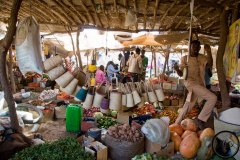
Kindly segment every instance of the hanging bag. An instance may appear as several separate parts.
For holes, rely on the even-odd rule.
[[[117,111],[121,109],[122,103],[122,94],[123,93],[119,92],[120,91],[116,88],[115,89],[111,80],[111,86],[110,97],[109,108],[113,110],[116,110]],[[118,81],[116,78],[116,86],[117,88],[118,86]]]
[[[147,83],[148,97],[150,102],[153,103],[158,101],[155,93],[152,87],[150,82],[148,83]]]
[[[122,106],[126,106],[127,102],[127,98],[126,94],[127,92],[125,86],[124,88],[124,84],[121,83],[120,86],[121,86],[122,94]]]
[[[85,86],[84,86],[80,89],[76,95],[76,99],[77,98],[82,102],[84,102],[86,98],[88,90],[88,83],[87,83],[89,79],[88,75],[86,78]]]
[[[136,86],[137,86],[138,93],[140,93],[141,102],[138,104],[138,107],[143,107],[145,103],[145,98],[142,93],[143,93],[142,90],[141,83],[140,82],[136,82]]]
[[[138,92],[135,87],[135,83],[131,82],[130,84],[132,92],[134,103],[134,105],[136,105],[140,103],[141,102],[141,98]]]
[[[132,93],[129,87],[128,83],[125,84],[127,91],[126,97],[127,101],[126,107],[130,108],[133,107],[134,107],[134,102]]]
[[[141,88],[143,92],[142,93],[143,98],[144,96],[144,101],[147,102],[149,102],[148,94],[148,90],[147,85],[144,81],[141,81]]]
[[[106,97],[103,98],[101,102],[101,104],[100,111],[105,114],[108,114],[109,112],[109,86],[107,83],[105,89],[106,87]]]
[[[156,94],[158,101],[163,101],[165,98],[163,90],[160,84],[158,83],[156,84],[155,85],[154,83],[153,88]]]
[[[101,83],[97,88],[96,86],[95,96],[94,97],[93,106],[99,108],[100,108],[102,100],[105,96],[106,92],[106,87],[101,85],[104,83]]]
[[[85,100],[83,104],[83,108],[88,109],[90,109],[92,107],[94,96],[94,91],[95,87],[91,87],[89,90],[89,92],[88,92]]]

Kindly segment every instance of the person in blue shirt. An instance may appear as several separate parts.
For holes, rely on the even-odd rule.
[[[111,81],[114,76],[115,73],[117,77],[119,80],[120,77],[119,73],[119,69],[116,69],[115,64],[111,61],[109,61],[106,67],[108,80]]]

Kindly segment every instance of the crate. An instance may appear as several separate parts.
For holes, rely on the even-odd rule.
[[[160,144],[151,142],[150,140],[146,139],[145,142],[145,152],[150,153],[156,153],[157,155],[171,157],[174,155],[174,142],[169,142],[166,147],[162,148]]]
[[[171,100],[169,99],[164,99],[163,104],[165,106],[170,106],[171,104]]]
[[[86,147],[86,151],[92,153],[94,155],[96,155],[96,160],[107,160],[108,158],[108,148],[104,145],[101,143],[97,141],[91,143]]]
[[[178,106],[179,104],[179,99],[175,99],[171,100],[171,106]]]

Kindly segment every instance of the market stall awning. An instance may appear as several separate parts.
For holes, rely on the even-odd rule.
[[[180,43],[183,40],[188,38],[189,33],[187,32],[183,33],[177,33],[173,34],[161,35],[157,35],[154,37],[154,41],[155,41],[163,45],[167,45]]]
[[[155,35],[149,34],[145,34],[147,35],[144,35],[134,38],[130,41],[125,41],[121,43],[125,46],[136,45],[143,45],[156,46],[160,46],[161,44],[156,41],[155,40]]]

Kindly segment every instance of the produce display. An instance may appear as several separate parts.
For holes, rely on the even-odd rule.
[[[102,116],[104,117],[102,117],[98,119],[97,120],[97,127],[99,128],[103,128],[107,129],[111,126],[115,125],[118,123],[114,120],[112,119],[114,118],[108,117]]]
[[[145,153],[141,155],[137,155],[133,158],[131,159],[134,160],[168,160],[168,158],[157,155],[155,154]]]
[[[178,114],[177,111],[169,110],[164,110],[158,114],[155,115],[155,118],[160,118],[166,116],[170,118],[170,124],[173,124],[177,118]]]
[[[192,119],[184,119],[181,123],[181,125],[177,124],[173,124],[169,126],[170,132],[171,130],[170,138],[174,143],[174,149],[177,153],[178,150],[184,158],[191,159],[197,156],[197,159],[204,160],[202,159],[207,160],[212,156],[211,143],[211,138],[213,138],[215,134],[212,128],[207,128],[201,131],[198,131],[197,125],[195,123]]]
[[[43,106],[44,104],[45,103],[41,100],[35,99],[37,100],[32,100],[27,103],[34,105],[32,106]]]
[[[94,113],[96,112],[100,112],[100,108],[93,107],[89,109],[84,109],[84,111],[83,116],[86,117],[93,117]]]
[[[12,160],[25,160],[29,159],[54,160],[70,159],[79,160],[94,160],[95,158],[93,155],[85,151],[84,147],[81,146],[76,139],[72,138],[66,138],[54,142],[52,143],[46,143],[27,148],[17,153],[13,156]]]
[[[140,108],[137,108],[132,112],[137,115],[151,114],[155,114],[156,112],[155,107],[151,104],[147,103],[146,102],[144,106]]]
[[[188,113],[187,114],[185,117],[186,118],[190,118],[191,119],[197,117],[200,112],[200,109],[196,107],[195,107]]]
[[[58,90],[44,90],[44,92],[43,90],[39,96],[39,99],[42,100],[48,100],[56,97],[58,93]]]
[[[136,127],[135,126],[131,126],[127,124],[122,124],[124,125],[117,125],[109,127],[107,134],[108,134],[113,137],[121,141],[136,142],[138,142],[143,136],[141,132],[139,131],[141,130],[136,129]]]

